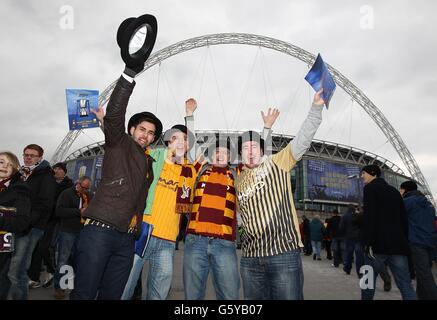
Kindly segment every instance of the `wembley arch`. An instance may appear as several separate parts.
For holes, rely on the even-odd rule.
[[[146,62],[143,72],[157,64],[173,56],[183,52],[207,46],[230,44],[246,45],[257,46],[277,51],[296,58],[310,66],[315,60],[316,56],[309,52],[292,44],[276,39],[259,35],[240,33],[221,33],[200,36],[181,41],[164,48],[151,55]],[[397,152],[411,176],[414,179],[422,185],[425,194],[434,202],[430,188],[415,159],[399,135],[384,115],[368,97],[356,86],[336,69],[328,64],[328,68],[332,74],[337,85],[341,87],[356,103],[361,106],[364,110],[377,125]],[[73,142],[81,133],[80,129],[79,131],[69,131],[57,148],[51,160],[52,164],[64,159]],[[118,80],[114,80],[101,94],[99,98],[99,104],[106,104],[115,85]]]

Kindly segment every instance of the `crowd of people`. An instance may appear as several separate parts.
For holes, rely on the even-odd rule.
[[[268,149],[272,127],[279,115],[277,108],[262,114],[264,128],[262,135],[254,131],[243,132],[237,147],[242,163],[231,166],[234,150],[229,140],[217,138],[208,148],[208,156],[198,151],[194,136],[194,114],[198,103],[192,97],[185,102],[185,125],[177,124],[164,132],[161,121],[151,112],[141,112],[133,115],[125,127],[125,116],[129,99],[135,86],[134,77],[145,65],[132,65],[121,75],[112,93],[105,114],[102,108],[95,112],[101,124],[106,139],[101,181],[94,195],[89,192],[93,180],[85,175],[73,182],[68,177],[65,163],[57,163],[52,167],[43,157],[44,149],[33,143],[23,149],[23,166],[13,153],[0,152],[0,203],[5,213],[0,216],[0,229],[13,234],[14,249],[0,254],[0,299],[28,299],[28,289],[54,284],[54,297],[63,300],[66,296],[63,266],[71,266],[74,271],[74,284],[69,299],[167,299],[172,282],[176,244],[184,236],[183,278],[185,299],[195,300],[204,298],[208,275],[211,271],[217,299],[238,299],[241,284],[245,299],[304,299],[303,285],[304,277],[301,254],[312,255],[314,260],[321,260],[322,243],[335,268],[342,264],[346,274],[350,274],[354,261],[357,274],[361,277],[361,265],[370,265],[374,270],[372,281],[388,266],[404,299],[437,299],[436,286],[431,271],[431,261],[436,245],[435,210],[412,180],[401,185],[401,193],[386,183],[376,165],[365,166],[360,173],[365,184],[362,208],[351,207],[341,218],[337,210],[324,224],[317,215],[311,222],[305,217],[300,229],[291,186],[291,171],[307,150],[321,122],[324,102],[320,91],[315,94],[311,108],[295,138],[277,154],[270,154]],[[236,249],[237,211],[240,215],[244,231],[242,239],[242,256],[238,264]],[[141,274],[145,263],[149,264],[146,288],[142,288]],[[362,299],[373,299],[374,289],[370,286],[362,289]],[[417,295],[411,284],[410,267],[416,271]],[[164,147],[151,147],[163,133]],[[41,267],[44,263],[49,277],[41,281]],[[15,213],[5,214],[9,207]]]
[[[315,215],[311,221],[303,214],[300,226],[301,235],[304,244],[303,253],[308,256],[313,255],[313,260],[321,260],[321,248],[326,248],[326,259],[333,261],[332,266],[338,268],[342,263],[344,273],[350,276],[354,263],[357,276],[361,279],[366,273],[362,266],[371,266],[373,271],[371,281],[374,285],[362,289],[362,300],[370,300],[374,298],[377,275],[381,275],[384,285],[384,291],[391,291],[392,285],[390,270],[403,299],[413,300],[417,299],[430,300],[437,300],[437,289],[431,266],[437,259],[437,221],[435,209],[431,203],[418,188],[417,184],[411,180],[404,181],[397,190],[382,178],[380,168],[375,165],[369,165],[362,168],[361,177],[365,185],[364,189],[363,207],[351,204],[341,218],[337,209],[333,210],[332,216],[326,219],[324,224],[320,219],[320,215]],[[416,279],[416,291],[412,285],[412,279]]]

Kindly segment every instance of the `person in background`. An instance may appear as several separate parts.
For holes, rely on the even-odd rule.
[[[332,240],[332,233],[330,229],[328,229],[329,223],[330,218],[326,218],[328,219],[325,219],[324,228],[325,226],[324,242],[324,246],[327,253],[327,258],[328,260],[332,260],[332,252],[331,248]]]
[[[22,178],[29,188],[31,201],[31,215],[30,228],[26,231],[26,235],[16,239],[16,243],[15,252],[11,260],[11,265],[8,276],[11,282],[11,296],[13,300],[28,300],[28,295],[29,283],[28,272],[31,262],[34,249],[46,230],[47,223],[53,210],[56,188],[56,183],[54,178],[52,169],[48,161],[43,159],[44,151],[41,146],[34,144],[30,144],[25,147],[23,151],[24,164],[21,169]]]
[[[328,227],[329,232],[331,233],[332,241],[331,247],[333,252],[333,262],[332,266],[339,267],[339,264],[343,262],[343,236],[340,227],[341,218],[337,209],[333,209],[332,216],[329,220]]]
[[[311,234],[311,242],[313,250],[313,260],[322,260],[321,257],[321,247],[325,232],[325,228],[323,224],[320,219],[320,215],[315,215],[310,224]]]
[[[12,152],[0,152],[0,206],[15,208],[16,212],[11,215],[7,215],[0,214],[0,234],[3,238],[6,233],[13,233],[15,238],[25,237],[24,231],[27,230],[30,224],[30,212],[31,208],[30,191],[27,185],[22,181],[20,171],[19,173],[20,165],[18,158]],[[11,266],[11,259],[16,254],[16,250],[9,252],[0,252],[0,300],[6,300],[9,295],[11,284],[9,277],[9,273],[16,274],[15,270],[10,269],[17,267],[17,263]]]
[[[412,286],[408,265],[407,255],[409,254],[408,233],[408,226],[407,217],[403,200],[399,192],[385,181],[381,176],[381,169],[376,165],[372,164],[363,167],[361,173],[361,177],[364,183],[363,200],[363,208],[362,243],[364,247],[365,257],[365,264],[373,268],[373,285],[361,290],[363,300],[372,300],[374,296],[377,276],[382,267],[382,264],[387,263],[395,279],[395,282],[399,289],[404,300],[416,300],[417,296]]]
[[[425,195],[418,190],[417,185],[413,180],[404,181],[400,186],[400,192],[404,201],[408,222],[408,239],[410,247],[412,260],[416,273],[417,283],[417,294],[419,299],[424,300],[437,300],[437,286],[431,270],[432,264],[432,258],[435,253],[435,249],[437,244],[437,232],[435,228],[435,209]]]
[[[307,257],[308,256],[312,254],[311,237],[310,222],[308,218],[304,215],[303,214],[302,219],[303,219],[302,224],[303,233],[304,237],[303,236],[304,246],[304,253]]]
[[[74,246],[85,221],[82,216],[83,213],[90,203],[91,197],[88,191],[92,184],[91,178],[87,176],[82,176],[75,184],[75,185],[63,191],[59,196],[56,208],[56,215],[59,219],[58,257],[56,265],[56,271],[54,279],[54,299],[65,299],[65,290],[61,288],[60,284],[61,272],[61,268],[66,265],[72,265],[70,259],[74,252]]]
[[[53,281],[55,270],[55,254],[58,232],[58,225],[59,219],[56,217],[54,208],[47,224],[47,226],[43,236],[39,241],[36,248],[33,253],[32,260],[28,273],[30,280],[29,288],[48,287],[53,283]],[[54,173],[54,177],[56,181],[56,191],[54,204],[56,202],[60,193],[64,190],[73,186],[73,182],[66,174],[67,172],[66,163],[58,162],[52,168]],[[43,262],[46,265],[47,277],[42,283],[40,280],[41,268]]]
[[[343,216],[340,223],[340,229],[344,235],[344,239],[346,248],[344,265],[343,269],[348,276],[351,272],[352,266],[352,261],[355,260],[355,267],[357,275],[361,278],[360,269],[364,262],[364,256],[363,249],[361,243],[361,220],[362,218],[357,209],[354,205],[349,205],[347,212]],[[355,253],[355,259],[353,258]]]

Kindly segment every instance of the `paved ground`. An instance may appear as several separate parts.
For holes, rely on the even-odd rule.
[[[325,259],[321,261],[313,261],[311,257],[302,255],[304,270],[304,298],[307,300],[360,300],[359,278],[353,273],[347,276],[340,268],[335,268],[331,266],[331,261]],[[182,277],[183,244],[180,244],[180,250],[176,251],[174,264],[175,268],[172,286],[168,299],[175,300],[184,300]],[[389,292],[383,292],[383,281],[378,277],[377,286],[377,291],[375,295],[375,300],[397,300],[401,299],[400,293],[393,281],[393,289]],[[37,300],[53,300],[53,287],[48,288],[30,289],[30,299]],[[216,299],[210,276],[208,280],[206,299],[214,300]],[[434,263],[433,271],[435,279],[437,279],[437,267]],[[145,289],[146,277],[147,272],[143,272],[143,286]],[[242,290],[240,290],[240,298],[242,298]],[[242,251],[238,250],[239,257]],[[416,287],[414,281],[412,286]],[[46,276],[43,273],[42,277]]]

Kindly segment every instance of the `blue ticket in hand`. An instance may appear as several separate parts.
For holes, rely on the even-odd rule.
[[[305,75],[305,80],[311,85],[316,92],[323,88],[322,97],[325,102],[326,109],[329,107],[329,103],[335,90],[336,86],[335,82],[332,76],[322,58],[319,53],[313,65],[306,76]]]

